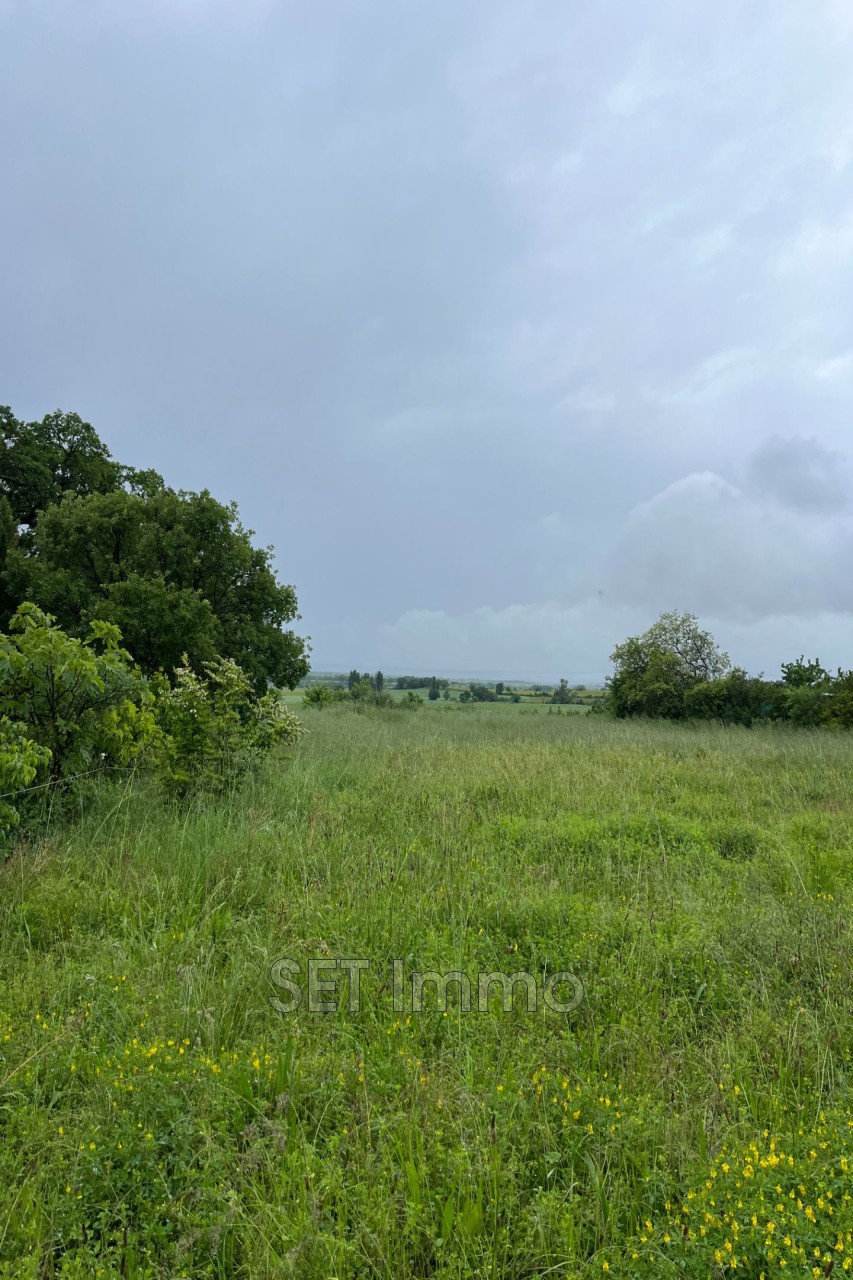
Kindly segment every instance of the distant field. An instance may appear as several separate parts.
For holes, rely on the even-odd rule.
[[[0,868],[0,1187],[0,1277],[246,1277],[522,1280],[527,1277],[842,1275],[851,1254],[851,1082],[853,959],[853,744],[847,735],[629,724],[502,703],[450,711],[441,703],[416,711],[303,710],[308,732],[295,753],[226,804],[185,815],[163,811],[144,784],[96,796],[89,816]],[[412,971],[492,972],[529,972],[539,990],[557,969],[583,981],[584,998],[574,1011],[462,1012],[453,986],[448,1011],[394,1012],[390,964],[396,956]],[[274,1012],[273,961],[363,957],[361,1010],[349,1012],[343,983],[337,1013]]]
[[[509,698],[501,698],[498,702],[467,703],[469,708],[473,705],[479,708],[505,708],[516,713],[521,708],[536,709],[547,714],[550,700],[546,695],[534,695],[521,693],[519,702],[515,703]],[[426,707],[430,709],[440,709],[458,703],[463,686],[452,686],[449,691],[450,695],[449,701],[442,696],[436,701],[430,702],[428,698],[428,688],[423,688],[411,691],[423,700]],[[284,695],[285,703],[296,708],[302,704],[304,690],[299,689]],[[407,701],[408,691],[391,687],[384,690],[396,701]],[[571,703],[558,708],[563,712],[587,711],[589,707],[576,703]],[[591,703],[602,695],[602,691],[596,690],[589,693],[588,697]],[[553,711],[559,710],[555,704]]]

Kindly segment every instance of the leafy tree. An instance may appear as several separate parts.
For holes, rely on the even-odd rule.
[[[5,569],[9,552],[15,547],[17,540],[17,524],[10,503],[5,496],[0,495],[0,624],[7,622],[14,611],[15,602],[10,592]]]
[[[643,635],[629,638],[617,647],[611,656],[615,671],[608,681],[609,701],[618,716],[641,715],[680,718],[685,714],[685,696],[688,689],[697,684],[720,679],[730,668],[729,656],[720,651],[711,635],[700,628],[694,614],[672,612],[663,614]]]
[[[726,674],[731,665],[728,655],[720,650],[710,633],[701,629],[694,614],[677,611],[664,612],[641,638],[649,645],[657,647],[675,657],[686,680],[715,680]]]
[[[829,672],[824,669],[818,660],[806,661],[802,655],[796,661],[782,664],[783,682],[788,688],[813,688],[827,685],[831,679]]]
[[[551,697],[552,704],[567,704],[571,702],[572,698],[567,682],[566,678],[561,678],[558,686]]]
[[[92,427],[76,414],[57,411],[48,415],[40,422],[24,423],[16,419],[8,406],[0,406],[0,491],[9,503],[17,525],[34,528],[40,512],[57,503],[65,493],[87,494],[111,492],[121,483],[122,471]]]
[[[498,697],[494,690],[481,683],[472,683],[470,686],[470,692],[473,700],[479,702],[496,702]]]
[[[381,670],[378,670],[373,678],[373,686],[376,692],[379,693],[383,692],[384,688],[384,676]]]
[[[429,686],[428,697],[430,701],[434,701],[440,698],[440,688],[437,679],[433,677]]]
[[[356,669],[352,669],[349,673],[347,681],[347,686],[349,690],[352,690],[356,685],[360,683],[363,678],[360,672]]]
[[[499,696],[503,695],[505,690],[504,682],[497,682],[495,686],[495,693]]]
[[[14,548],[7,558],[7,581],[15,598],[31,598],[50,610],[68,630],[77,631],[94,619],[117,624],[133,657],[146,673],[176,669],[185,650],[196,669],[219,653],[240,663],[260,693],[270,683],[292,687],[309,671],[304,641],[283,627],[298,616],[294,589],[276,581],[270,548],[254,548],[250,532],[240,524],[236,506],[219,503],[206,491],[195,493],[172,490],[146,475],[147,494],[125,489],[82,496],[70,492],[39,517],[32,550]]]
[[[802,654],[796,661],[782,664],[782,685],[776,701],[776,716],[787,720],[801,727],[816,727],[823,723],[833,680],[817,659],[807,661]]]
[[[433,681],[437,680],[438,687],[443,688],[448,687],[449,683],[448,679],[438,679],[434,676],[430,677],[422,676],[399,676],[396,681],[396,686],[398,690],[429,688]]]

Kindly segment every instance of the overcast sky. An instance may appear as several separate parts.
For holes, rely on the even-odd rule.
[[[158,468],[172,484],[238,499],[245,522],[276,549],[281,576],[296,585],[316,669],[360,667],[588,680],[605,675],[613,645],[673,606],[696,611],[741,664],[771,674],[800,651],[853,667],[853,519],[849,465],[853,439],[853,9],[848,0],[321,0],[0,0],[0,401],[28,420],[61,406],[90,420],[120,461]]]

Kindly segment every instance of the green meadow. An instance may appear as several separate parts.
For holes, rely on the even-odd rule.
[[[17,849],[0,870],[0,1273],[12,1280],[46,1277],[408,1278],[785,1275],[838,1275],[851,1266],[851,937],[853,739],[843,733],[652,724],[506,705],[466,708],[439,705],[411,710],[304,709],[305,737],[228,798],[183,810],[165,808],[149,781],[131,779],[92,791],[74,823],[56,818],[40,841]],[[429,990],[421,1012],[394,1009],[391,960],[412,971],[490,972],[528,972],[541,990],[550,975],[567,970],[583,983],[583,999],[572,1011],[503,1009],[495,989],[487,1011],[462,1009],[456,985],[443,1012]],[[363,958],[360,1008],[351,1011],[344,973],[330,1013],[274,1010],[270,966],[286,957],[306,972],[308,959]]]

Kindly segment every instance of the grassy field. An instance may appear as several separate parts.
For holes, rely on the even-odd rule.
[[[44,1277],[388,1277],[436,1277],[828,1275],[851,1267],[851,960],[851,738],[840,735],[612,723],[598,716],[525,714],[516,706],[450,712],[440,706],[418,710],[303,712],[308,731],[292,761],[280,762],[227,803],[186,813],[165,810],[145,782],[103,791],[77,823],[16,854],[0,871],[0,1276],[22,1280]],[[394,1012],[390,971],[393,957],[410,970],[486,971],[528,971],[540,985],[558,969],[582,978],[585,997],[574,1011],[462,1011],[453,987],[448,1011]],[[350,1011],[342,981],[337,1012],[278,1014],[271,1006],[273,961],[363,957],[360,1011]]]

